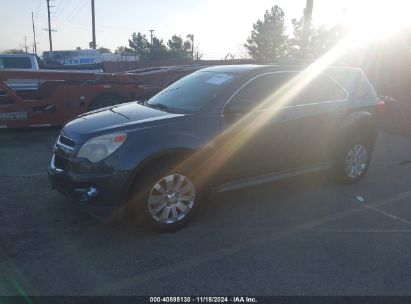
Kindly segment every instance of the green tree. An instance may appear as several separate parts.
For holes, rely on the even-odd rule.
[[[114,52],[115,53],[119,54],[126,53],[133,53],[134,51],[133,49],[125,46],[120,46],[116,48]]]
[[[266,11],[264,15],[264,20],[258,19],[256,23],[253,24],[253,29],[250,36],[244,45],[247,50],[249,55],[254,59],[260,61],[275,61],[285,56],[287,47],[287,36],[285,32],[286,28],[284,20],[284,11],[277,5]]]
[[[158,59],[162,59],[167,58],[168,54],[168,52],[167,48],[162,39],[156,38],[158,37],[153,37],[153,40],[151,45],[150,43],[149,50],[150,52],[148,57],[155,60]]]
[[[5,50],[1,53],[6,54],[24,54],[25,52],[24,50],[20,49],[8,49],[10,50]]]
[[[144,35],[139,32],[137,33],[133,33],[131,39],[129,39],[129,47],[133,49],[135,52],[139,54],[141,59],[145,59],[149,57],[150,49],[150,45],[146,37],[146,35]]]
[[[312,60],[321,56],[343,39],[347,33],[346,29],[342,26],[338,25],[328,28],[324,26],[316,27],[312,26],[308,29],[307,40],[304,42],[304,20],[302,17],[300,20],[294,19],[292,21],[294,32],[293,38],[289,39],[288,46],[288,53],[291,58],[307,60]]]
[[[185,41],[179,36],[175,35],[174,34],[170,40],[169,39],[167,44],[169,48],[169,52],[170,56],[171,57],[175,59],[187,59],[191,58],[191,42],[187,40]]]
[[[102,53],[111,53],[111,50],[108,48],[103,47],[99,47],[98,50]]]

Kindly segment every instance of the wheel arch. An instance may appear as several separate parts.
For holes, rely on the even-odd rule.
[[[148,157],[141,162],[133,171],[130,177],[129,183],[128,195],[132,192],[133,185],[137,182],[138,178],[144,174],[144,173],[152,164],[160,162],[173,162],[177,163],[186,159],[187,159],[195,153],[195,150],[188,148],[172,148],[166,150],[160,151]]]
[[[370,138],[376,138],[378,131],[374,115],[367,111],[357,111],[355,112],[349,113],[341,123],[339,128],[340,130],[340,134],[342,134],[344,142],[350,138],[354,136],[361,139]]]

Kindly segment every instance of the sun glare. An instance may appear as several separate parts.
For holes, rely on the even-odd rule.
[[[351,39],[356,41],[359,43],[363,42],[366,43],[378,39],[383,39],[389,37],[389,36],[398,32],[410,25],[409,13],[411,9],[411,2],[402,1],[400,4],[392,3],[388,6],[386,2],[384,5],[375,1],[364,1],[363,6],[356,9],[351,12],[348,12],[345,19],[345,23],[351,32]]]

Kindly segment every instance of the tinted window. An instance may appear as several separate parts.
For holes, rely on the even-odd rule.
[[[375,91],[368,80],[367,80],[363,75],[358,82],[354,95],[356,98],[357,99],[361,100],[366,99],[375,98],[377,95]]]
[[[2,57],[4,58],[0,58],[0,68],[4,68],[21,69],[28,69],[32,68],[30,59],[26,57]]]
[[[179,80],[150,99],[147,103],[150,106],[162,108],[177,113],[193,113],[203,108],[218,97],[220,93],[226,89],[236,78],[235,74],[202,71],[198,71]]]
[[[235,102],[241,100],[253,101],[257,104],[263,101],[267,100],[273,94],[293,77],[296,73],[273,73],[275,74],[270,74],[259,77],[249,83],[234,96],[231,102]]]
[[[347,95],[345,91],[330,78],[322,75],[319,75],[307,84],[293,100],[290,105],[300,105],[313,103],[335,101],[342,100],[346,99]]]

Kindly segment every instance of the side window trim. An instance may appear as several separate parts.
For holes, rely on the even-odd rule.
[[[318,75],[322,75],[327,78],[336,85],[345,93],[345,97],[344,99],[330,100],[314,102],[310,102],[302,104],[288,106],[276,107],[271,107],[264,109],[258,110],[258,112],[262,112],[266,111],[282,109],[294,108],[306,106],[311,106],[321,104],[337,103],[346,102],[349,100],[350,95],[349,91],[342,86],[338,81],[326,73],[321,73]]]
[[[345,98],[340,100],[335,100],[316,102],[312,102],[304,104],[288,106],[276,107],[271,107],[264,109],[257,110],[258,112],[262,112],[266,111],[282,109],[299,107],[313,105],[329,103],[334,103],[345,102],[349,100],[350,94],[347,89],[346,89],[335,79],[326,73],[322,73],[318,74],[328,78],[342,90],[345,94]],[[232,94],[230,98],[226,101],[220,114],[223,115],[224,110],[228,103],[245,87],[250,83],[255,80],[259,78],[267,75],[278,74],[285,74],[292,73],[297,74],[302,71],[278,71],[274,72],[268,72],[261,74],[257,75],[250,79]]]

